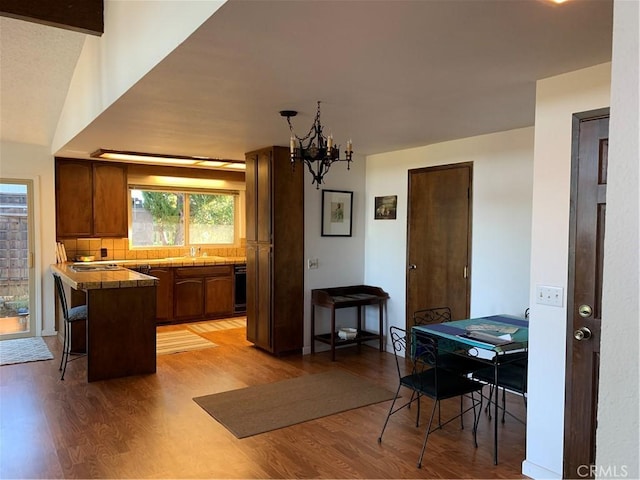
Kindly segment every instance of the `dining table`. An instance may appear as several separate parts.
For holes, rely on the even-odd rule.
[[[454,353],[465,356],[470,356],[482,364],[492,365],[494,369],[494,385],[498,385],[499,367],[512,361],[520,356],[514,355],[510,358],[511,353],[522,352],[528,350],[528,320],[512,315],[500,314],[432,324],[418,325],[412,327],[412,336],[419,335],[426,335],[447,340],[441,343],[449,353]],[[498,388],[494,388],[494,443],[493,447],[494,459],[494,464],[498,465]]]

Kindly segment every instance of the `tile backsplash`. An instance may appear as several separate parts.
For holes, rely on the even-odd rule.
[[[151,248],[145,249],[129,249],[129,242],[128,238],[117,239],[111,238],[98,239],[94,238],[80,238],[76,239],[67,239],[61,240],[64,244],[69,261],[73,261],[76,255],[91,255],[95,256],[95,260],[121,260],[144,259],[153,259],[184,256],[189,256],[190,252],[190,247]],[[197,256],[200,256],[205,253],[210,256],[242,257],[246,256],[245,239],[241,239],[240,247],[207,248],[203,247],[199,249]],[[107,252],[107,257],[101,257],[101,251],[104,247]]]

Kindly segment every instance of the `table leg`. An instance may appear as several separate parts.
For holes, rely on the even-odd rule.
[[[379,350],[383,353],[385,349],[384,346],[384,334],[383,317],[384,303],[380,301],[379,306]]]
[[[336,337],[335,320],[335,308],[332,308],[331,311],[331,360],[335,362],[335,346],[336,340],[335,335]]]
[[[360,333],[362,329],[362,312],[365,307],[362,305],[356,306],[357,310],[357,335],[360,335]],[[359,341],[357,343],[357,347],[359,353],[361,350],[361,342]]]
[[[494,408],[494,465],[498,465],[498,395],[498,356],[496,352],[494,359],[494,399],[495,403]]]
[[[311,354],[314,354],[315,350],[315,306],[312,301],[311,306],[311,316],[310,321],[311,337],[310,350]]]

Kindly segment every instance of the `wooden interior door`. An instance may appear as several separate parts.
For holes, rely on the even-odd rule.
[[[569,253],[567,350],[563,471],[563,478],[592,478],[590,466],[595,464],[595,440],[600,356],[601,307],[608,151],[608,134],[609,118],[607,109],[574,116],[572,159],[571,207]]]
[[[413,312],[419,309],[449,306],[452,312],[452,319],[468,318],[470,309],[470,278],[469,271],[471,247],[471,206],[472,162],[450,165],[409,170],[407,239],[407,288],[406,303],[407,329],[412,325]]]

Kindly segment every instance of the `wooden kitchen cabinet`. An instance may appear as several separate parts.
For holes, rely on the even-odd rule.
[[[246,200],[247,302],[247,339],[262,349],[277,355],[301,351],[303,346],[304,202],[303,166],[299,165],[292,171],[288,149],[283,147],[271,147],[246,154]]]
[[[94,162],[93,167],[93,234],[97,237],[113,237],[124,238],[128,236],[128,194],[126,166],[118,164]]]
[[[174,318],[177,320],[186,320],[203,317],[204,297],[203,288],[204,282],[204,278],[188,278],[184,279],[176,278],[174,285],[174,294],[175,298],[174,307]]]
[[[231,275],[221,276],[205,278],[205,301],[204,312],[206,317],[213,317],[228,316],[233,313],[233,279]]]
[[[123,238],[128,236],[128,198],[126,165],[121,164],[56,158],[56,238],[91,237],[112,237]]]
[[[66,237],[88,237],[93,235],[92,185],[93,181],[93,172],[91,162],[62,160],[56,159],[55,189],[56,201],[56,234],[57,238]]]
[[[158,278],[156,305],[156,319],[158,323],[165,323],[170,322],[173,318],[173,292],[174,288],[173,275],[173,270],[170,268],[150,268],[145,273],[154,277]]]
[[[175,268],[173,296],[174,302],[174,321],[181,321],[222,317],[233,315],[233,265],[214,265],[216,266],[186,267]]]

